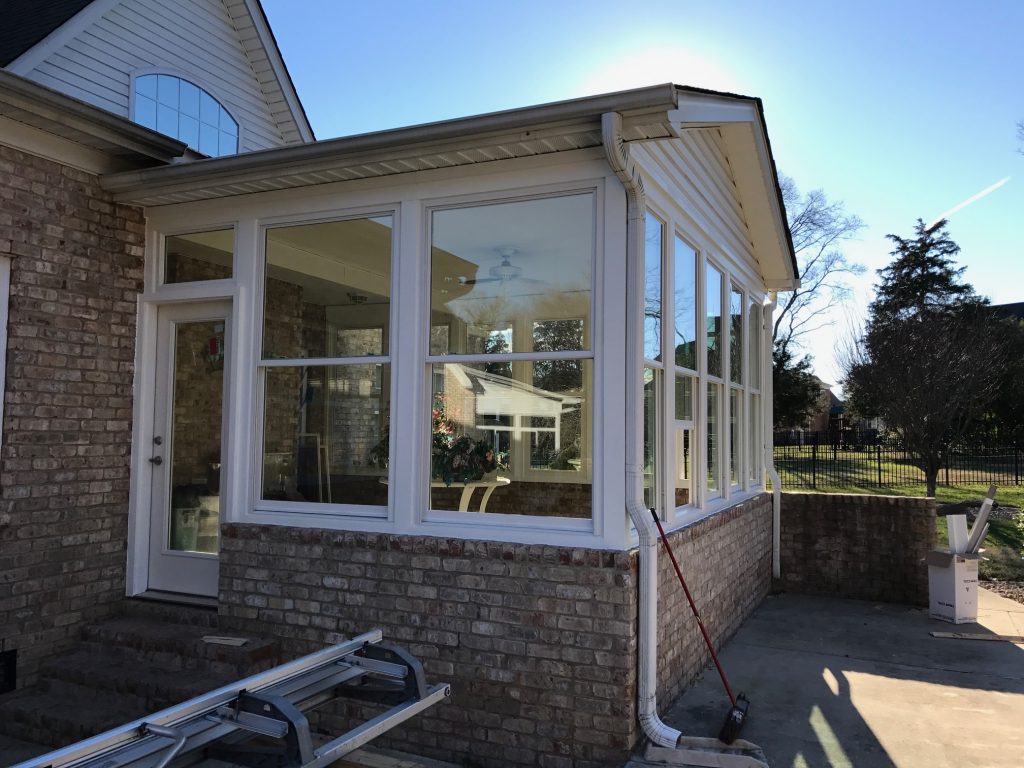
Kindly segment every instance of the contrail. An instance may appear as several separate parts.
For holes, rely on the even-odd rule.
[[[965,200],[947,211],[943,213],[927,226],[925,230],[930,230],[941,221],[949,218],[950,216],[993,192],[1007,183],[1011,177],[1007,176]]]

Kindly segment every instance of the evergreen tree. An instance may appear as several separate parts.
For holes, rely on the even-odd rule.
[[[892,264],[878,272],[882,282],[870,307],[867,326],[853,359],[849,361],[844,384],[852,410],[864,417],[881,417],[887,428],[894,430],[925,475],[928,495],[934,495],[939,471],[946,462],[951,445],[961,438],[981,416],[999,391],[999,374],[1005,364],[1005,349],[985,300],[977,295],[969,284],[961,281],[963,269],[956,267],[952,259],[960,250],[945,231],[945,221],[927,229],[919,219],[912,240],[888,235],[895,245]]]
[[[798,428],[806,426],[822,401],[822,392],[819,380],[811,371],[811,358],[807,356],[797,360],[787,341],[780,340],[775,343],[773,350],[773,363],[774,425],[776,429]]]

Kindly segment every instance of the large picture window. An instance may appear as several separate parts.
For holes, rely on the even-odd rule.
[[[591,517],[593,354],[591,338],[595,208],[594,194],[587,193],[435,210],[431,217],[430,337],[427,349],[433,387],[430,406],[430,509],[485,512],[562,517]]]
[[[265,237],[264,312],[262,332],[263,429],[263,465],[261,491],[262,500],[385,507],[388,497],[389,435],[392,218],[384,216],[268,228]]]

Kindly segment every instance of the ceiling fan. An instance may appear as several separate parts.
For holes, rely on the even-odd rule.
[[[471,279],[460,277],[459,282],[464,285],[472,285],[497,282],[506,283],[514,281],[533,284],[544,284],[544,281],[523,277],[521,267],[511,263],[511,258],[520,252],[516,249],[507,247],[497,250],[501,257],[500,263],[491,267],[488,271],[491,276],[487,278]]]

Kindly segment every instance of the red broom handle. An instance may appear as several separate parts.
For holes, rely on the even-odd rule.
[[[717,669],[729,698],[733,706],[737,705],[736,698],[727,679],[701,617],[683,576],[679,565],[670,545],[657,513],[651,508],[652,516],[657,526],[661,538],[697,622],[713,661]]]

